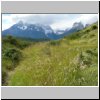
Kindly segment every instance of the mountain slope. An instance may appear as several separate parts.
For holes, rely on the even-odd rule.
[[[15,70],[10,72],[9,75],[8,85],[11,86],[97,86],[98,84],[98,30],[97,23],[96,23],[80,31],[63,38],[64,39],[53,41],[41,42],[33,44],[23,50],[22,51],[23,58],[19,63],[15,69]]]

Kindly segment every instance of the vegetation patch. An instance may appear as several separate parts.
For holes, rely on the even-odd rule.
[[[90,28],[93,30],[97,29],[98,28],[97,25],[94,25]]]
[[[28,47],[31,43],[26,41],[15,38],[11,36],[6,36],[8,37],[3,37],[2,42],[3,43],[2,46],[2,64],[3,68],[2,69],[2,85],[7,85],[8,72],[12,70],[14,70],[14,69],[18,64],[20,62],[22,58],[22,54],[21,50],[25,48],[26,47]]]

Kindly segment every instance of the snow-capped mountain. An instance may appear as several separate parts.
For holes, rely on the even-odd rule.
[[[64,33],[62,34],[65,36],[72,33],[76,32],[83,29],[84,27],[84,25],[80,22],[76,22],[72,24],[74,25],[70,28],[66,29]]]
[[[24,23],[21,21],[19,22],[18,23],[13,25],[13,26],[6,30],[5,30],[2,32],[3,36],[7,35],[11,35],[17,37],[27,38],[38,39],[46,39],[50,38],[49,35],[49,34],[53,34],[54,33],[50,26],[38,24],[32,24]]]
[[[65,30],[63,30],[57,29],[56,31],[55,29],[55,34],[59,35],[64,33]]]
[[[73,23],[72,27],[65,29],[65,31],[64,31],[60,34],[58,34],[56,33],[58,39],[68,35],[72,33],[76,32],[83,29],[84,27],[84,25],[80,22],[76,22],[74,23]],[[59,29],[59,31],[60,31],[60,30]]]
[[[10,35],[17,37],[25,38],[38,39],[55,39],[53,40],[59,39],[69,34],[70,34],[79,30],[81,30],[85,27],[84,26],[81,22],[75,22],[71,28],[67,28],[66,30],[58,30],[54,31],[50,26],[41,24],[31,24],[25,23],[21,21],[19,21],[19,22],[10,27],[10,28],[3,31],[2,30],[2,34],[3,36]]]

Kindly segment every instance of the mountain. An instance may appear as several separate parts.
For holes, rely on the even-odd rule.
[[[85,27],[84,26],[81,22],[75,22],[71,28],[64,30],[56,30],[56,31],[55,33],[51,27],[47,25],[37,24],[32,24],[24,23],[21,21],[19,21],[19,22],[10,27],[10,28],[3,31],[2,30],[2,34],[3,36],[10,35],[16,37],[26,38],[35,39],[52,39],[54,40],[59,39],[71,33],[75,32],[79,30],[81,30]]]
[[[55,34],[49,34],[52,35],[51,39],[58,39],[63,38],[63,37],[75,32],[76,32],[85,28],[83,24],[80,22],[75,22],[71,28],[68,28],[64,30],[56,30]],[[88,24],[87,23],[87,25],[88,25]]]
[[[13,26],[8,29],[4,30],[2,33],[3,36],[10,35],[17,37],[25,38],[40,39],[49,39],[49,35],[54,33],[50,26],[38,24],[32,24],[24,23],[21,21],[19,22],[18,23],[13,25]]]
[[[64,33],[64,35],[67,35],[71,33],[76,32],[83,29],[84,27],[84,25],[80,22],[75,22],[71,28],[70,29],[66,29]]]
[[[56,32],[57,38],[58,39],[59,39],[70,34],[78,31],[83,29],[84,27],[84,25],[80,22],[75,22],[71,28],[69,28],[65,29],[65,31],[63,30],[59,31],[61,30],[56,31],[61,33],[59,34],[60,33],[57,34]]]

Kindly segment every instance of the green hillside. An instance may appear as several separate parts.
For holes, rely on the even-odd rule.
[[[2,83],[3,85],[14,86],[97,86],[98,84],[98,23],[96,23],[82,30],[65,37],[59,40],[55,40],[42,42],[35,42],[27,41],[19,39],[19,40],[12,37],[13,41],[15,41],[15,44],[8,40],[12,40],[10,36],[2,39],[2,66]]]

